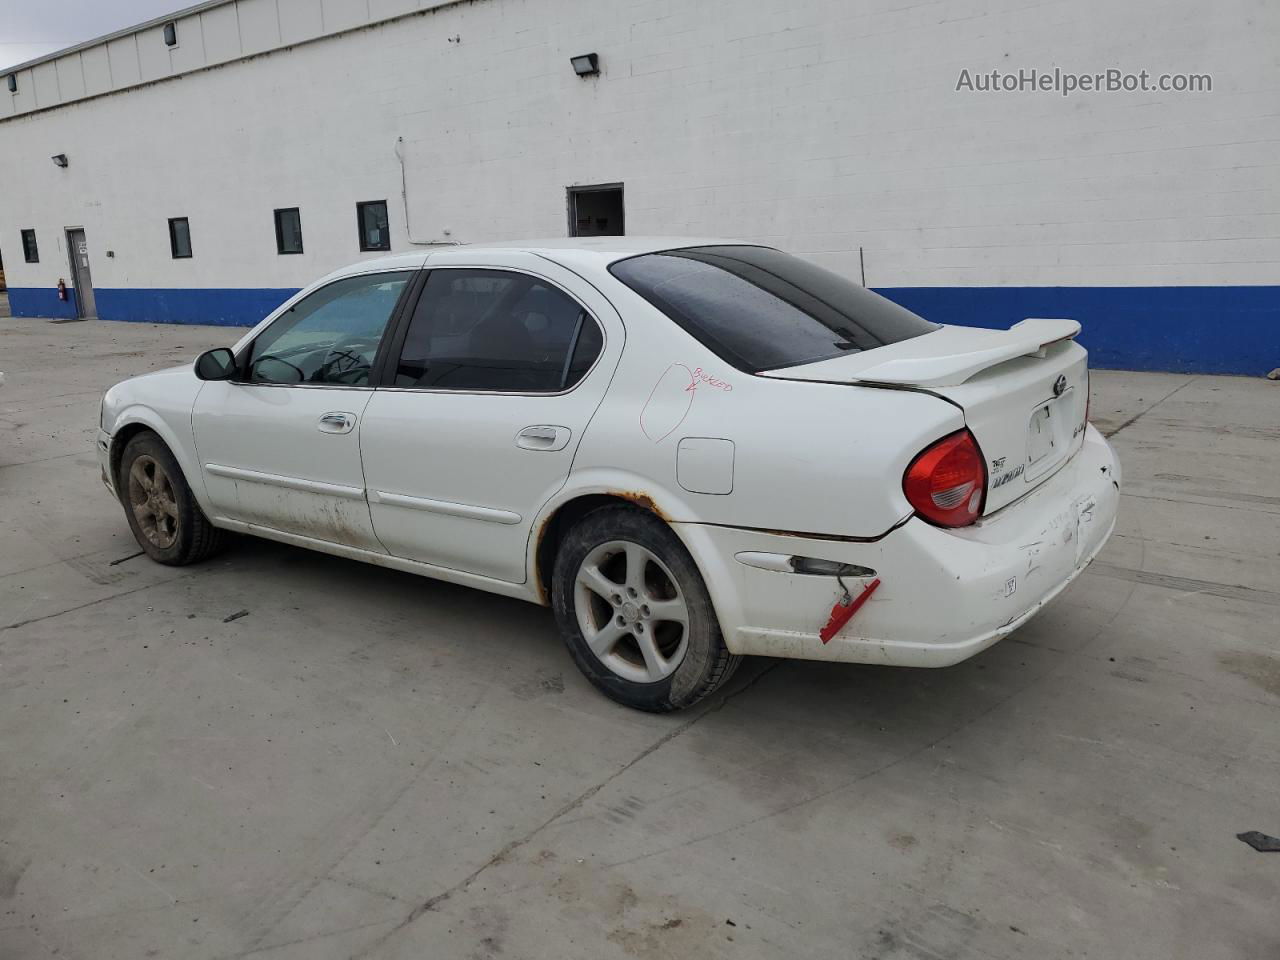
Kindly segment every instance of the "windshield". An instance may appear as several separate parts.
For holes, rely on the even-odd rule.
[[[727,245],[686,248],[637,256],[617,262],[610,267],[612,274],[736,368],[751,373],[813,362],[909,339],[935,330],[938,326],[849,280],[799,258],[769,248]]]

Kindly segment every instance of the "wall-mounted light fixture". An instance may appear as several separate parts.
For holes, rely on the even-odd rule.
[[[172,22],[164,24],[163,31],[164,42],[167,47],[172,47],[177,44],[176,29],[176,24]]]
[[[61,168],[68,168],[69,162],[67,155],[63,153],[58,153],[51,158],[57,167]]]
[[[16,74],[11,73],[7,75],[7,87],[10,93],[16,93],[17,89],[17,79]]]
[[[598,56],[595,52],[587,54],[571,57],[571,63],[576,74],[580,77],[584,78],[590,76],[600,74]]]

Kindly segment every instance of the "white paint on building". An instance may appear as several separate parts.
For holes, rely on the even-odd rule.
[[[295,287],[358,256],[355,203],[387,199],[395,251],[420,242],[564,235],[567,186],[622,181],[628,232],[733,236],[775,244],[857,277],[863,250],[868,284],[878,287],[1240,286],[1274,284],[1280,279],[1280,101],[1280,6],[1267,0],[1105,0],[928,2],[821,0],[225,0],[177,17],[178,46],[166,48],[160,21],[19,70],[16,94],[0,89],[0,241],[12,287],[51,287],[68,269],[55,250],[67,225],[86,228],[98,288]],[[1211,74],[1212,93],[975,93],[954,90],[960,72],[1022,67],[1085,73],[1113,68]],[[277,256],[271,211],[294,205],[301,209],[305,254]],[[189,217],[194,257],[170,258],[167,217]],[[579,80],[568,58],[592,50],[600,55],[601,76]],[[24,226],[39,231],[41,263],[24,264],[17,235]],[[405,161],[409,236],[397,146]],[[54,153],[68,154],[68,169],[48,162]]]

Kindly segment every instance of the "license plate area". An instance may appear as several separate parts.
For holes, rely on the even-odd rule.
[[[1034,409],[1029,421],[1027,443],[1027,466],[1024,472],[1025,482],[1033,482],[1057,465],[1067,455],[1072,437],[1073,412],[1075,408],[1074,388],[1067,390],[1060,396],[1040,404]]]

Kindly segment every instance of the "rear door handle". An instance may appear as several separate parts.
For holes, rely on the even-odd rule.
[[[352,413],[335,411],[326,413],[319,418],[318,429],[322,432],[338,434],[346,434],[352,430],[356,422],[356,416]]]
[[[571,437],[571,432],[567,427],[551,425],[534,425],[522,429],[517,436],[516,441],[517,445],[524,449],[543,451],[557,451],[563,449],[568,443]]]

